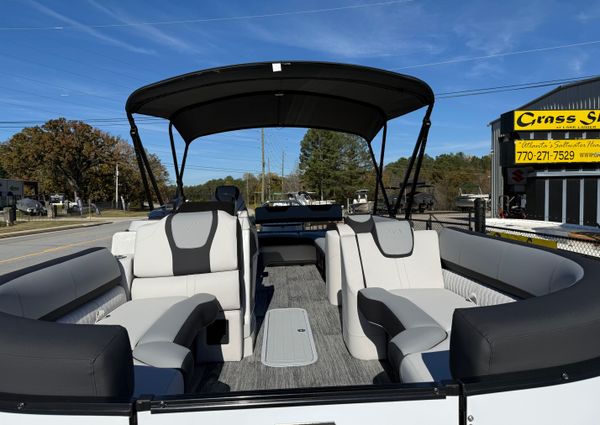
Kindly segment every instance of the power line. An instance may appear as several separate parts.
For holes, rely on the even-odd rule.
[[[97,81],[101,83],[119,87],[131,90],[131,86],[125,86],[117,83],[113,81],[109,82],[87,75],[82,74],[65,69],[54,66],[51,66],[33,61],[24,59],[19,57],[4,53],[0,55],[20,62],[32,64],[32,65],[57,71],[62,72],[83,78],[85,80],[93,80]]]
[[[436,94],[437,99],[446,99],[462,97],[466,97],[489,94],[514,91],[553,86],[560,84],[582,81],[592,78],[598,77],[598,75],[570,78],[534,82],[502,86],[474,89]]]
[[[95,97],[107,100],[113,102],[119,102],[119,100],[109,97],[87,92],[79,90],[74,90],[70,88],[40,80],[33,78],[20,75],[16,76],[15,75],[0,71],[0,74],[10,76],[15,78],[22,79],[34,82],[46,86],[53,87],[70,92],[82,94],[88,96]]]
[[[325,8],[278,12],[273,13],[249,15],[226,17],[200,18],[176,20],[120,23],[93,25],[62,25],[48,26],[26,27],[0,27],[0,31],[37,31],[75,29],[87,28],[88,29],[102,29],[145,26],[159,26],[203,23],[246,20],[302,15],[315,14],[367,8],[372,7],[379,7],[411,2],[416,0],[392,0],[390,1]]]
[[[513,51],[463,58],[459,58],[435,62],[410,65],[402,67],[394,68],[396,70],[411,69],[425,67],[444,65],[480,60],[517,55],[542,52],[576,47],[580,47],[598,44],[600,44],[600,40],[593,40],[595,41],[590,41],[554,46],[543,47],[517,51]]]
[[[581,81],[592,78],[599,77],[599,75],[590,75],[581,77],[573,77],[560,79],[546,80],[516,84],[504,85],[481,88],[468,89],[448,92],[436,93],[437,99],[447,99],[480,95],[490,94],[545,87],[574,82]],[[77,120],[86,122],[92,124],[117,125],[129,125],[126,117],[113,117],[109,118],[78,118]],[[37,125],[45,123],[45,121],[39,120],[25,120],[23,121],[0,121],[1,128],[9,128],[6,126]],[[139,117],[135,122],[142,123],[154,123],[163,122],[162,118],[148,117]],[[267,150],[275,157],[274,149],[267,140]],[[12,104],[16,106],[22,106],[17,103],[13,103],[0,100],[0,103]]]
[[[92,66],[95,70],[99,70],[104,72],[121,76],[135,81],[139,83],[146,83],[139,75],[134,75],[101,66],[97,62],[92,64],[81,61],[81,55],[72,56],[56,52],[50,52],[46,49],[40,49],[33,45],[19,41],[18,45],[24,47],[22,51],[36,51],[42,54],[49,55],[60,58],[67,61],[73,62],[79,65]],[[64,51],[64,46],[61,46],[61,51]],[[87,52],[85,49],[79,49]],[[74,59],[75,56],[78,59]]]

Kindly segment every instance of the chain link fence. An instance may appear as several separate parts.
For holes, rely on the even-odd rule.
[[[565,236],[534,232],[517,229],[486,225],[486,233],[492,236],[515,240],[556,249],[565,250],[596,257],[600,257],[600,233],[595,234],[589,233],[580,233],[573,236]],[[446,227],[453,227],[474,232],[474,219],[471,214],[463,216],[459,216],[455,214],[451,217],[440,217],[432,214],[427,218],[421,218],[411,219],[415,230],[439,230]]]

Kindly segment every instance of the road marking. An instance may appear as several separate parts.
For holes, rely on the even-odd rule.
[[[0,260],[0,264],[3,264],[23,259],[27,258],[41,255],[53,252],[55,252],[67,249],[74,247],[101,241],[107,240],[112,238],[112,236],[106,237],[74,243],[69,244],[56,247],[50,248],[40,251],[24,255],[3,260]]]

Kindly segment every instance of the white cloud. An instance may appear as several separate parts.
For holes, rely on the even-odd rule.
[[[181,51],[185,51],[198,53],[200,51],[187,42],[179,38],[169,34],[151,25],[135,25],[131,27],[135,34],[146,38],[158,43],[175,49]],[[98,10],[121,23],[131,25],[136,23],[125,15],[123,11],[112,10],[93,0],[89,0],[88,3]]]
[[[77,21],[59,13],[52,9],[34,0],[29,0],[29,4],[38,11],[76,28],[81,31],[95,38],[104,42],[136,53],[145,54],[155,54],[154,50],[151,50],[133,45],[115,38],[107,35],[95,29],[89,27]]]
[[[434,37],[419,30],[419,21],[423,21],[421,5],[411,3],[370,9],[362,9],[337,15],[335,20],[330,19],[329,15],[290,18],[283,20],[273,20],[261,22],[247,22],[243,24],[250,36],[263,42],[317,52],[336,58],[363,58],[388,57],[409,54],[429,54],[440,50],[439,45],[430,40]]]

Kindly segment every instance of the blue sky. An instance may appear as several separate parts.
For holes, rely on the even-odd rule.
[[[193,70],[243,62],[290,60],[320,60],[363,64],[414,75],[427,81],[437,93],[594,75],[600,72],[600,2],[580,1],[520,1],[348,0],[322,1],[311,0],[247,1],[137,1],[83,0],[79,1],[3,0],[0,4],[0,122],[0,142],[23,127],[14,121],[42,121],[59,116],[76,119],[124,118],[124,104],[128,95],[139,86]],[[489,152],[490,131],[486,124],[500,115],[553,88],[548,87],[475,96],[438,99],[432,118],[433,122],[427,152],[432,155],[460,151],[479,155]],[[239,176],[246,171],[258,172],[260,165],[260,129],[211,136],[192,145],[185,181],[189,184],[227,175]],[[280,172],[283,151],[286,174],[294,168],[303,131],[296,129],[267,129],[267,153],[273,171]],[[422,112],[396,120],[390,127],[387,162],[410,154]],[[154,122],[139,125],[145,145],[171,167],[166,123]],[[129,140],[127,125],[119,121],[100,123],[93,124]]]

